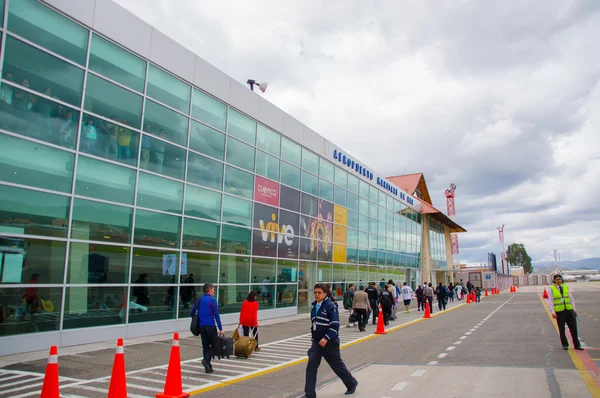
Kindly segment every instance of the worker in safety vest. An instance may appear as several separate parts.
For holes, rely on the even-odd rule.
[[[577,331],[577,314],[575,308],[575,301],[567,285],[563,283],[562,277],[559,273],[553,276],[554,283],[550,289],[551,293],[548,298],[548,306],[553,318],[557,320],[558,327],[560,335],[561,342],[564,350],[568,350],[568,341],[565,332],[565,323],[569,328],[575,349],[578,350],[583,350],[579,341]]]

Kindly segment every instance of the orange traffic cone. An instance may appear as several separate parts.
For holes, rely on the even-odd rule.
[[[485,290],[485,297],[488,297],[489,296],[487,287]]]
[[[109,387],[108,398],[127,398],[126,375],[124,355],[123,339],[119,337],[117,344],[113,365],[111,378]]]
[[[469,304],[471,303],[471,294],[469,293],[467,293],[466,298],[467,296],[466,301],[466,303]]]
[[[431,314],[429,305],[429,301],[427,299],[425,302],[425,312],[423,318],[427,319],[431,318]]]
[[[385,332],[384,320],[383,311],[381,306],[380,305],[379,312],[379,313],[377,321],[377,327],[375,332],[373,333],[376,334],[387,334],[386,330]]]
[[[548,294],[546,288],[544,288],[543,298],[546,299],[548,298]]]
[[[156,395],[157,398],[187,398],[190,394],[182,391],[182,384],[181,369],[180,354],[179,337],[178,333],[174,333],[174,335],[166,379],[164,392]]]
[[[56,346],[51,346],[44,379],[41,393],[40,398],[60,398],[59,387],[59,373],[58,369],[57,348]]]

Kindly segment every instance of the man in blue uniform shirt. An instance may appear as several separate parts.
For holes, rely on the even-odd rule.
[[[190,312],[191,316],[198,310],[199,324],[199,328],[203,349],[203,358],[202,363],[206,373],[212,373],[213,369],[211,364],[212,352],[212,345],[215,341],[217,336],[217,326],[219,331],[218,334],[224,337],[224,333],[218,309],[218,304],[214,296],[214,285],[211,283],[205,283],[203,287],[203,296],[195,301],[195,303]]]
[[[305,392],[305,396],[309,398],[316,398],[316,386],[317,372],[323,357],[336,374],[343,382],[347,389],[346,395],[353,394],[356,390],[358,383],[347,368],[341,358],[340,351],[340,342],[338,334],[339,330],[339,314],[336,305],[327,298],[327,285],[318,282],[314,287],[315,300],[312,304],[311,319],[312,325],[311,329],[312,337],[312,345],[308,352],[308,362],[306,370]]]

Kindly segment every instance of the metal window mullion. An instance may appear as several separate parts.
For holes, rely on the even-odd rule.
[[[47,193],[59,196],[63,196],[70,197],[71,195],[72,194],[58,191],[54,191],[44,188],[42,188],[15,183],[14,183],[7,181],[0,181],[0,185],[29,190],[30,191],[34,191],[38,192]]]
[[[79,118],[77,127],[78,137],[75,148],[76,150],[73,166],[72,179],[72,186],[69,213],[69,219],[67,233],[66,253],[65,257],[63,281],[63,292],[62,297],[59,329],[62,333],[64,320],[64,313],[66,304],[67,282],[67,278],[69,270],[68,267],[70,255],[70,242],[73,220],[73,211],[75,199],[74,197],[76,186],[76,175],[78,162],[79,150],[78,150],[81,137],[81,131],[80,127],[82,123],[83,115],[83,106],[86,88],[87,78],[87,67],[89,62],[91,39],[91,31],[88,29],[88,39],[86,55],[86,63],[84,73],[83,83],[79,108]]]
[[[87,68],[89,55],[91,31],[89,29],[85,29],[88,31],[88,47],[86,53],[86,65],[81,65],[75,62],[42,46],[32,41],[10,31],[5,31],[8,35],[16,39],[41,51],[46,54],[50,55],[80,69],[84,70]]]
[[[5,54],[6,42],[6,33],[9,5],[9,0],[5,0],[5,7],[3,17],[3,23],[2,25],[4,34],[2,35],[1,44],[0,51],[1,49],[0,58],[0,77],[3,76],[4,54]]]
[[[230,106],[226,106],[226,123],[225,127],[226,131],[224,148],[223,169],[221,205],[220,221],[221,223],[219,241],[218,251],[217,276],[217,282],[220,286],[221,265],[222,253],[222,243],[224,226],[223,219],[224,197],[226,180],[227,176],[226,171],[227,171],[226,164],[227,157],[228,131],[228,127]],[[220,294],[219,289],[217,289],[216,299],[219,300],[218,294]]]
[[[27,92],[41,98],[45,99],[50,102],[59,104],[69,108],[74,108],[79,110],[80,106],[74,105],[63,101],[57,98],[52,97],[45,94],[37,91],[30,88],[25,87],[17,83],[2,79],[4,81],[1,83],[14,87],[15,89]]]
[[[138,91],[127,86],[123,84],[97,72],[93,70],[89,69],[88,68],[88,73],[90,73],[95,76],[101,79],[111,83],[130,92],[139,96],[143,95]]]
[[[75,153],[75,149],[68,148],[64,147],[48,142],[40,140],[39,139],[16,133],[6,130],[0,129],[0,131],[2,134],[11,136],[15,138],[21,139],[38,144],[43,145],[50,147],[68,152]]]

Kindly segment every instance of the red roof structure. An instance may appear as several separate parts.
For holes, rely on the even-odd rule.
[[[414,173],[412,174],[401,175],[386,177],[386,179],[400,188],[412,195],[416,195],[415,194],[426,202],[430,204],[432,203],[423,174],[424,173]]]

